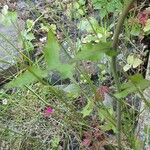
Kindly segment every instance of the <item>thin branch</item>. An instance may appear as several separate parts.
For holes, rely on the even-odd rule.
[[[116,50],[117,52],[118,43],[119,35],[121,31],[124,21],[129,11],[132,4],[135,0],[129,0],[127,4],[125,6],[123,12],[122,10],[122,14],[121,14],[116,27],[113,40],[112,46],[113,50]],[[117,101],[117,128],[118,132],[117,135],[118,149],[121,150],[121,102],[119,101]],[[115,57],[112,57],[111,64],[112,72],[115,82],[115,83],[117,87],[117,91],[120,92],[121,88],[120,90],[120,82],[117,70],[116,63],[117,65],[116,60],[117,56],[113,56]]]

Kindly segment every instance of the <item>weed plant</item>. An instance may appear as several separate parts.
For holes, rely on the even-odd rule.
[[[12,44],[4,35],[0,33],[3,38],[19,52],[21,61],[17,62],[20,69],[12,76],[10,81],[1,87],[0,95],[1,103],[0,107],[1,111],[0,131],[1,137],[0,143],[2,149],[19,149],[23,150],[32,149],[34,150],[49,149],[59,150],[60,149],[68,150],[73,149],[84,149],[97,150],[109,148],[112,149],[131,149],[138,150],[142,148],[142,143],[136,133],[136,129],[138,118],[141,112],[132,102],[137,101],[138,105],[142,99],[149,110],[149,102],[145,98],[142,91],[150,86],[150,81],[143,78],[141,74],[136,73],[130,76],[127,74],[130,69],[138,69],[143,62],[138,53],[127,54],[118,48],[122,44],[118,37],[122,33],[122,39],[126,44],[126,49],[132,38],[138,37],[143,28],[141,23],[137,21],[135,26],[126,25],[133,16],[136,21],[137,14],[133,6],[133,0],[124,3],[120,0],[109,1],[105,0],[94,0],[88,1],[80,0],[78,1],[54,2],[51,6],[48,2],[38,6],[30,12],[36,16],[36,18],[27,19],[25,29],[19,33],[20,37],[20,42],[24,51],[21,51]],[[12,13],[5,6],[2,10],[3,22],[6,25],[5,19],[10,19],[10,24],[14,23],[16,13]],[[144,28],[145,34],[149,31],[145,26]],[[131,18],[125,19],[127,15]],[[124,30],[122,29],[125,20]],[[105,100],[108,95],[109,99]],[[134,27],[138,30],[133,29]]]

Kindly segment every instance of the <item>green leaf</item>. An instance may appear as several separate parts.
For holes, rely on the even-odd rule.
[[[108,29],[109,28],[103,27],[98,27],[96,30],[97,35],[102,42],[106,42],[108,37],[110,37],[111,34],[110,33]]]
[[[98,42],[100,43],[92,44],[94,43],[89,43],[85,44],[81,47],[81,51],[79,51],[76,57],[76,59],[82,60],[86,60],[97,61],[101,59],[104,55],[105,54],[111,55],[113,53],[111,46],[111,43],[109,42],[106,43],[102,42]],[[111,52],[112,50],[112,53]]]
[[[89,116],[91,112],[92,112],[94,107],[94,103],[92,99],[89,99],[87,104],[83,109],[81,112],[83,115],[83,117]]]
[[[141,64],[142,64],[143,61],[136,57],[137,58],[134,58],[133,68],[135,68],[139,66]]]
[[[100,12],[101,19],[102,18],[104,18],[108,13],[106,8],[102,8]]]
[[[126,83],[121,86],[122,91],[118,93],[115,94],[115,97],[119,99],[122,98],[126,97],[128,94],[134,93],[140,91],[138,90],[143,90],[149,87],[150,87],[150,80],[143,79],[142,75],[138,74],[135,75],[128,78],[130,79],[129,82]]]
[[[56,69],[56,67],[60,64],[59,55],[60,48],[56,38],[55,37],[54,33],[50,30],[48,33],[48,39],[45,47],[44,50],[45,59],[47,63],[48,67],[49,70]]]
[[[33,41],[31,40],[35,39],[35,37],[33,33],[31,32],[26,31],[28,30],[23,30],[25,31],[21,31],[21,36],[22,36],[24,40]]]
[[[18,13],[14,12],[8,10],[8,6],[6,4],[1,11],[0,18],[0,23],[1,23],[6,26],[10,26],[13,25],[14,21],[15,23],[17,19],[17,14]]]
[[[25,50],[29,52],[34,50],[34,44],[33,46],[32,42],[28,41],[26,41],[25,40],[24,45]]]
[[[103,5],[104,7],[106,5],[106,2],[103,0],[92,0],[92,2],[94,9],[101,9]]]
[[[134,92],[138,90],[137,89],[132,83],[132,86],[120,92],[115,94],[115,97],[119,99],[124,98],[129,94]]]
[[[110,129],[112,129],[116,134],[116,125],[115,127],[116,124],[115,119],[116,121],[115,117],[115,113],[111,107],[110,109],[106,108],[100,107],[98,111],[98,116],[101,121],[104,121],[105,119],[105,121],[104,125],[101,126],[104,131],[106,131]]]
[[[98,22],[97,21],[94,17],[89,17],[88,21],[86,18],[85,18],[79,22],[77,26],[79,27],[77,28],[83,31],[85,30],[85,31],[89,32],[93,32],[93,27],[95,31],[99,26]]]
[[[84,45],[81,49],[81,50],[77,55],[77,59],[84,60],[98,61],[98,60],[102,59],[104,53],[102,51],[98,51],[95,46],[96,45],[89,44]]]
[[[129,65],[133,65],[134,61],[134,56],[133,55],[129,55],[127,58],[127,62]]]
[[[81,5],[85,5],[86,1],[85,3],[85,0],[80,0],[77,2]]]
[[[47,62],[48,70],[55,70],[59,71],[64,78],[70,77],[68,78],[71,78],[73,76],[74,64],[62,64],[59,57],[60,51],[59,43],[58,43],[57,39],[56,39],[54,34],[53,31],[49,30],[48,35],[48,39],[46,45],[44,49],[44,53],[46,62]]]
[[[19,38],[20,42],[26,51],[29,52],[33,50],[34,50],[34,45],[32,44],[32,40],[36,38],[35,37],[33,33],[31,32],[29,32],[26,30],[22,31],[21,32],[21,36],[20,40]]]
[[[127,89],[128,88],[132,86],[132,83],[130,82],[126,82],[128,83],[123,83],[121,86],[121,90]]]
[[[30,67],[23,73],[18,76],[18,77],[7,84],[6,87],[10,88],[13,87],[21,87],[21,88],[25,86],[26,85],[28,85],[37,81],[40,79],[42,79],[47,76],[47,72],[43,70],[42,70],[39,68],[35,66],[31,66],[33,67]]]
[[[48,32],[49,30],[49,26],[48,25],[44,25],[42,22],[40,25],[41,26],[40,29],[45,32]]]
[[[127,57],[127,61],[128,65],[132,66],[134,68],[138,67],[143,61],[142,60],[137,57],[139,56],[136,56],[132,54]],[[129,68],[124,68],[127,69],[131,69]],[[126,67],[127,67],[127,66],[126,65]]]
[[[135,74],[134,76],[130,76],[129,78],[132,82],[133,83],[137,84],[142,81],[144,81],[144,79],[142,75],[140,74]]]
[[[107,8],[108,13],[113,12],[114,12],[116,8],[114,7],[114,3],[113,2],[109,2],[107,5],[106,10]]]
[[[33,20],[27,19],[26,23],[28,31],[32,30],[32,28],[33,28],[35,23],[34,22]]]
[[[50,29],[54,32],[52,33],[56,34],[56,30],[57,28],[55,24],[51,24],[50,27]]]
[[[123,68],[123,69],[125,72],[129,70],[132,66],[130,64],[126,64]]]
[[[29,32],[30,33],[26,34],[25,38],[30,41],[33,41],[31,40],[35,39],[35,37],[33,33]]]
[[[134,23],[136,24],[132,25],[131,32],[130,33],[135,36],[139,36],[141,32],[141,27],[139,23]]]

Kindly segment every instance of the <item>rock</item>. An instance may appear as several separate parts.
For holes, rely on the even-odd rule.
[[[108,108],[112,108],[113,110],[113,98],[107,93],[105,93],[104,96],[104,101],[103,102],[104,106],[106,106]]]
[[[8,27],[3,26],[5,25],[0,24],[0,33],[3,35],[1,36],[0,37],[0,58],[1,62],[0,65],[0,70],[4,70],[8,68],[10,68],[8,67],[16,62],[16,58],[18,54],[17,50],[9,43],[12,43],[16,48],[17,46],[18,41],[17,32],[15,28],[15,27],[12,26]],[[6,41],[2,36],[3,36],[8,39]]]
[[[13,23],[6,26],[1,21],[0,24],[0,86],[5,79],[10,77],[11,76],[16,72],[17,68],[15,66],[21,57],[20,55],[21,47],[19,44],[19,34],[22,29],[23,31],[24,25],[24,21],[19,19],[15,22],[11,22]],[[8,7],[7,5],[4,7]]]

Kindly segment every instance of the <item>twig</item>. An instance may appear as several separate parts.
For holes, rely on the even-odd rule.
[[[128,13],[131,6],[134,1],[135,0],[129,0],[127,4],[125,6],[123,12],[122,10],[122,14],[121,14],[116,27],[113,40],[112,46],[113,50],[117,51],[118,43],[119,34],[120,34],[124,21]],[[119,99],[117,102],[117,131],[118,129],[117,137],[118,149],[121,150],[121,103]],[[116,64],[116,60],[117,56],[113,56],[115,57],[112,57],[111,64],[112,72],[115,82],[117,89],[118,93],[119,92],[121,91],[120,86],[120,82],[117,70]]]

